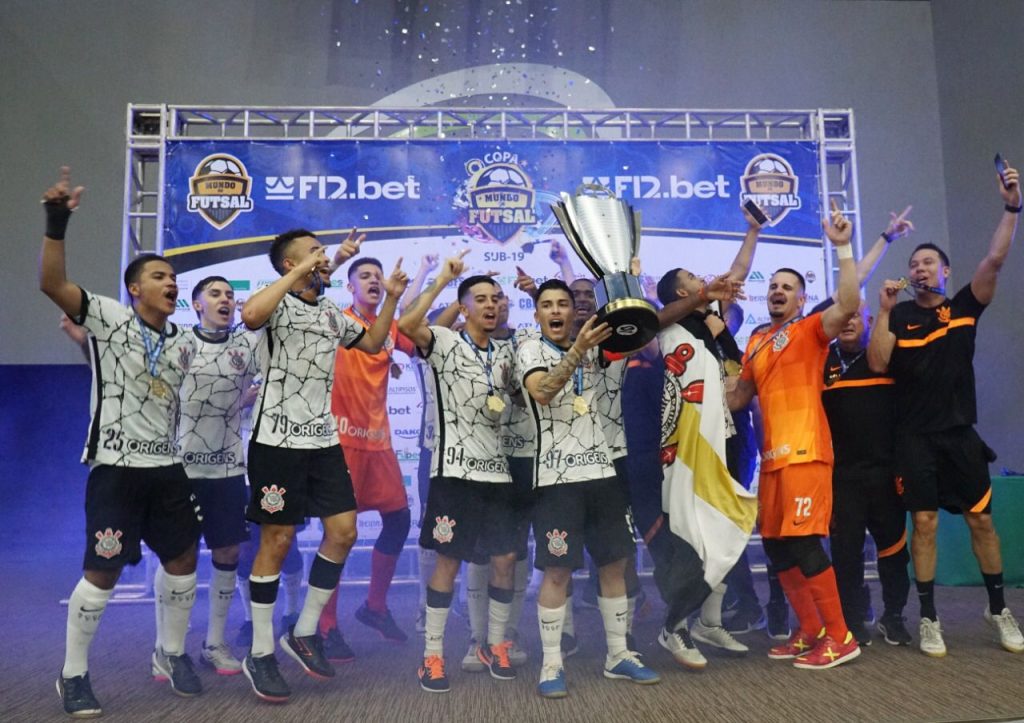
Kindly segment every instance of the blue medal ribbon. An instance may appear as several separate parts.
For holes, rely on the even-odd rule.
[[[582,363],[577,366],[574,372],[574,389],[577,397],[582,397],[584,380]],[[564,357],[566,350],[556,344],[546,337],[542,335],[540,340],[552,349],[559,353],[560,357]]]
[[[158,360],[163,348],[166,337],[166,330],[161,330],[158,341],[154,344],[146,325],[141,318],[136,313],[136,319],[139,327],[145,350],[145,354],[147,362],[147,366],[150,376],[154,378],[158,377],[157,370]]]

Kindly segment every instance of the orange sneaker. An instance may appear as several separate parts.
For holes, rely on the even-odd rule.
[[[423,665],[419,668],[418,675],[419,681],[422,689],[428,692],[435,693],[447,693],[450,689],[450,685],[447,677],[445,673],[445,665],[444,660],[441,656],[435,655],[430,655],[424,659]]]
[[[488,669],[492,678],[499,680],[512,680],[516,679],[516,673],[510,660],[509,653],[512,646],[512,641],[506,640],[499,644],[486,646],[482,645],[477,648],[477,655],[479,659]]]
[[[861,650],[856,638],[849,630],[845,639],[841,644],[830,636],[826,636],[819,641],[812,651],[796,658],[793,665],[797,668],[808,669],[828,669],[852,660],[860,655]]]
[[[798,630],[784,643],[770,648],[768,654],[768,658],[779,660],[788,659],[792,659],[811,652],[815,645],[816,637]]]

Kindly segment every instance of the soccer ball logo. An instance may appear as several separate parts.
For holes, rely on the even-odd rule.
[[[516,168],[509,166],[496,166],[484,171],[480,176],[477,182],[477,187],[496,186],[515,186],[524,187],[529,185],[523,176]]]
[[[223,229],[233,221],[239,214],[253,210],[253,203],[250,195],[252,182],[242,161],[236,157],[223,153],[208,155],[199,162],[189,180],[188,211],[199,214],[209,223],[217,229]]]
[[[227,156],[214,156],[205,162],[202,166],[200,171],[200,175],[227,175],[242,176],[246,175],[242,170],[239,164],[234,158]]]
[[[740,180],[741,191],[740,202],[753,201],[768,218],[768,225],[775,226],[792,210],[801,208],[802,202],[799,193],[799,178],[786,158],[773,153],[761,153],[750,159]]]

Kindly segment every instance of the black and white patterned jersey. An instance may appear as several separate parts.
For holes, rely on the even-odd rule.
[[[491,391],[500,397],[506,408],[511,404],[511,398],[519,389],[515,376],[514,352],[511,342],[490,340],[491,360],[491,385],[485,369],[489,349],[479,349],[459,333],[444,327],[431,326],[432,338],[429,347],[422,351],[432,370],[437,427],[431,466],[431,477],[443,476],[471,481],[505,483],[511,482],[507,460],[500,443],[502,411],[494,411],[486,404]]]
[[[502,415],[502,433],[501,437],[502,447],[506,456],[531,458],[535,455],[536,435],[536,426],[530,413],[525,407],[518,404],[510,404],[504,411]],[[524,341],[530,338],[539,338],[540,334],[538,326],[517,328],[509,340],[515,353]],[[521,376],[516,374],[517,379]]]
[[[582,360],[582,389],[577,392],[575,375],[568,380],[562,390],[546,405],[540,405],[525,390],[525,379],[532,373],[547,372],[561,361],[562,353],[541,339],[529,339],[519,347],[517,371],[523,384],[525,397],[536,429],[535,483],[537,487],[607,478],[615,475],[611,456],[602,427],[598,397],[604,387],[603,377],[605,372],[599,362],[599,350],[590,349]],[[586,405],[586,411],[581,414],[574,407],[576,396],[581,396]]]
[[[263,331],[254,332],[239,327],[218,339],[207,335],[197,329],[191,330],[196,346],[196,355],[182,385],[180,393],[181,414],[178,429],[178,439],[186,472],[193,479],[218,479],[245,474],[242,432],[242,398],[258,372],[258,352],[264,338]]]
[[[73,321],[89,330],[88,346],[93,377],[91,396],[91,421],[82,461],[91,465],[99,464],[130,467],[154,467],[170,465],[181,461],[176,439],[179,410],[178,392],[196,352],[193,337],[174,324],[167,321],[163,330],[164,340],[156,365],[157,387],[153,387],[142,330],[144,324],[132,309],[111,298],[97,295],[83,290],[81,315]],[[154,345],[158,345],[162,331],[145,326],[146,332]]]
[[[623,420],[621,391],[628,366],[628,359],[624,357],[611,361],[602,360],[598,362],[604,367],[604,373],[600,378],[600,384],[596,399],[604,436],[613,460],[626,456],[627,444]]]
[[[264,380],[256,404],[252,427],[253,439],[263,445],[301,449],[320,449],[338,444],[336,421],[332,415],[330,394],[333,382],[337,346],[353,347],[365,333],[363,327],[346,314],[332,301],[323,296],[310,303],[289,292],[280,302],[265,326],[266,337],[259,363],[260,373]]]

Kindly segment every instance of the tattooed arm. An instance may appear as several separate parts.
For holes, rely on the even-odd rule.
[[[572,346],[565,353],[560,362],[546,372],[538,371],[525,378],[525,385],[530,396],[541,405],[548,405],[562,390],[566,382],[570,379],[588,351],[610,337],[612,332],[608,324],[604,323],[594,327],[596,317],[592,317],[586,321]]]

